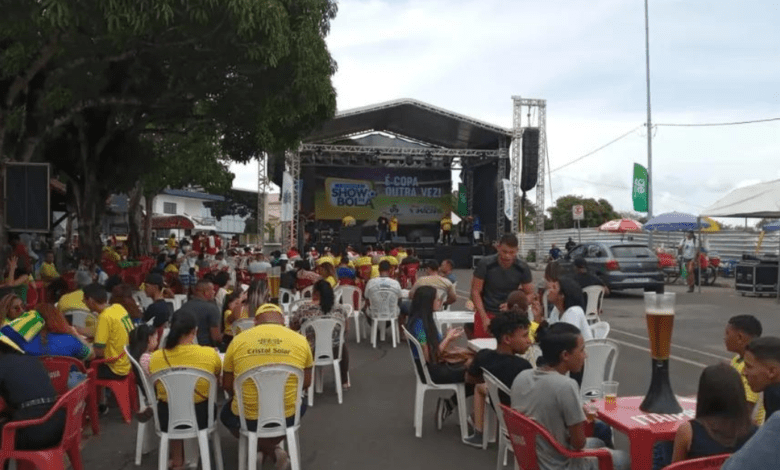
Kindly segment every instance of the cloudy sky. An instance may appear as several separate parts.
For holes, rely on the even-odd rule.
[[[547,99],[547,134],[552,183],[546,194],[547,207],[558,197],[569,194],[606,198],[619,210],[631,210],[631,182],[633,162],[647,164],[644,11],[643,0],[342,0],[327,43],[339,67],[334,79],[340,110],[401,98],[413,98],[504,127],[512,127],[512,96]],[[773,0],[730,2],[723,0],[650,0],[651,91],[654,124],[715,123],[780,118],[780,2]],[[656,127],[653,132],[654,213],[677,210],[694,213],[711,204],[731,189],[752,183],[780,178],[780,120],[748,125],[700,127]],[[256,164],[236,173],[235,187],[256,188]],[[628,136],[577,163],[555,170],[634,129]]]

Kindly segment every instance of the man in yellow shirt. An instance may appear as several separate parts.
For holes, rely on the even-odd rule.
[[[238,403],[234,396],[234,378],[251,369],[270,364],[285,364],[302,370],[304,379],[302,386],[305,391],[311,383],[313,360],[310,346],[305,337],[284,326],[284,318],[280,308],[273,304],[263,304],[257,310],[255,317],[255,327],[245,331],[235,337],[229,345],[223,361],[223,388],[230,394],[231,399],[222,409],[220,419],[233,435],[237,437],[240,427]],[[257,405],[258,400],[257,392],[251,381],[247,381],[243,386],[244,415],[249,429],[256,430],[258,414]],[[283,464],[290,457],[277,445],[284,437],[277,438],[259,438],[257,447],[266,457],[270,457],[277,462],[276,468],[284,468]],[[295,424],[298,380],[291,376],[286,383],[284,401],[288,427]],[[306,402],[302,397],[300,415],[304,415]]]
[[[43,264],[42,264],[39,272],[40,278],[43,282],[48,283],[60,277],[55,265],[54,264],[54,255],[53,251],[46,251],[45,258]]]
[[[450,237],[452,226],[452,221],[450,215],[446,214],[441,220],[440,225],[442,233],[442,244],[446,245],[450,243]]]
[[[84,288],[84,302],[91,311],[98,313],[98,319],[94,342],[95,357],[107,359],[105,363],[99,364],[97,374],[100,379],[123,379],[130,371],[130,362],[124,351],[129,341],[129,333],[133,328],[132,322],[126,310],[119,304],[108,305],[108,296],[104,287],[98,284],[90,284]]]
[[[345,227],[351,227],[356,225],[356,219],[350,215],[348,215],[342,218],[342,226]]]
[[[84,293],[83,289],[93,282],[91,275],[87,271],[81,270],[76,272],[75,279],[77,290],[62,296],[57,303],[57,307],[66,317],[70,322],[73,314],[72,310],[90,311],[83,301]],[[87,317],[84,327],[76,327],[79,333],[89,338],[95,337],[95,330],[96,324],[92,315]]]
[[[398,237],[398,221],[397,217],[394,215],[390,218],[389,225],[389,229],[391,237],[391,241]]]
[[[751,315],[737,315],[729,319],[725,330],[724,341],[726,348],[729,352],[737,354],[731,361],[731,366],[734,367],[741,376],[746,397],[749,406],[753,411],[754,421],[757,425],[761,425],[764,421],[765,415],[765,409],[758,393],[753,391],[749,385],[746,378],[742,373],[745,367],[744,356],[747,346],[752,340],[761,336],[762,332],[762,326],[759,320]]]

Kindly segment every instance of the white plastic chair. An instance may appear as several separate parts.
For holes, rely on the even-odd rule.
[[[482,367],[484,381],[488,391],[489,396],[494,408],[486,407],[486,411],[491,409],[498,421],[498,457],[496,469],[500,470],[507,465],[508,453],[513,452],[513,448],[510,442],[503,414],[499,408],[500,401],[499,390],[510,396],[510,389],[502,382]],[[486,441],[483,441],[483,449],[486,445]],[[519,468],[516,463],[515,468]]]
[[[86,327],[86,320],[90,317],[96,317],[93,313],[89,311],[77,309],[73,309],[65,312],[65,314],[72,316],[72,325],[74,326],[83,328]]]
[[[300,407],[302,399],[302,390],[304,375],[302,370],[288,365],[280,364],[271,364],[247,370],[236,378],[234,388],[236,392],[233,398],[237,400],[240,421],[239,442],[239,470],[247,470],[247,463],[250,470],[257,470],[257,438],[286,437],[292,470],[300,470],[300,449],[298,435],[298,431],[300,423]],[[256,431],[250,431],[246,425],[244,396],[242,392],[246,381],[251,381],[257,391],[257,405],[258,415]],[[289,428],[286,423],[285,402],[285,388],[290,376],[295,376],[297,385],[294,424]]]
[[[231,327],[234,337],[244,331],[252,328],[255,326],[255,322],[254,318],[248,318],[244,319],[239,319],[233,322]]]
[[[619,353],[618,345],[613,341],[606,339],[594,339],[585,342],[585,349],[587,356],[584,368],[584,375],[580,389],[583,400],[601,396],[603,382],[612,380]]]
[[[313,285],[310,285],[301,290],[299,294],[299,300],[305,299],[310,300],[313,296]]]
[[[342,297],[343,293],[341,285],[335,285],[337,286],[333,288],[334,297],[334,301],[337,305],[342,303]]]
[[[142,462],[142,455],[152,450],[154,431],[154,422],[147,422],[143,423],[138,421],[136,436],[135,461],[135,466],[140,466]],[[151,397],[155,392],[148,381],[145,373],[140,365],[130,353],[126,345],[124,349],[126,354],[130,361],[136,376],[140,379],[141,385],[137,385],[140,408],[142,410],[153,405],[148,397]],[[157,413],[156,407],[152,407],[153,413]]]
[[[592,333],[593,339],[606,339],[610,331],[610,324],[605,321],[599,321],[589,326]]]
[[[422,438],[422,430],[423,407],[425,392],[432,390],[444,391],[445,390],[454,391],[457,395],[458,406],[457,406],[461,431],[462,440],[468,437],[468,430],[466,404],[465,383],[451,384],[436,384],[431,380],[422,348],[419,343],[414,337],[405,327],[402,327],[405,336],[409,345],[412,362],[412,366],[415,372],[416,382],[416,386],[414,412],[414,424],[416,437]],[[419,359],[419,368],[414,354],[415,350]],[[422,376],[420,376],[420,368],[422,371]]]
[[[354,319],[355,327],[356,342],[359,343],[361,339],[361,323],[365,324],[364,335],[367,329],[367,323],[362,313],[365,303],[362,292],[359,287],[348,285],[343,285],[341,288],[341,295],[340,304],[352,307],[350,317]]]
[[[182,305],[187,302],[188,298],[189,297],[185,294],[176,294],[175,293],[174,298],[178,305],[178,308],[181,308]]]
[[[583,288],[583,293],[587,297],[587,302],[585,310],[585,317],[589,324],[595,323],[600,321],[599,312],[601,311],[604,294],[604,288],[600,285],[594,285]]]
[[[297,296],[292,290],[284,288],[280,288],[278,302],[284,314],[287,315],[289,314],[289,308],[293,301],[298,300]]]
[[[160,340],[158,344],[158,348],[156,349],[163,349],[168,336],[170,331],[170,327],[166,327],[165,329],[164,327]]]
[[[448,311],[450,310],[450,306],[445,304],[446,301],[448,297],[448,291],[444,289],[438,288],[436,288],[437,294],[437,298],[440,302],[442,307],[441,308],[442,311]]]
[[[153,374],[150,379],[151,384],[160,383],[166,391],[168,397],[176,397],[168,400],[169,417],[167,430],[161,430],[158,414],[154,412],[155,430],[160,437],[158,470],[168,470],[169,440],[197,438],[201,457],[201,469],[206,470],[211,470],[208,439],[211,435],[217,470],[224,470],[218,426],[215,417],[215,406],[217,394],[217,379],[213,374],[197,369],[185,367],[173,367]],[[201,378],[209,381],[208,409],[207,429],[199,430],[195,411],[194,392],[196,384]],[[157,401],[156,394],[151,394],[152,407],[157,408]]]
[[[377,288],[369,291],[368,297],[369,303],[367,315],[373,319],[371,336],[372,346],[376,349],[377,336],[379,332],[379,323],[382,322],[382,332],[381,339],[385,340],[385,321],[390,323],[391,334],[393,347],[395,348],[398,341],[397,335],[398,327],[398,317],[400,313],[398,293],[393,290],[385,288]]]
[[[144,291],[134,291],[132,296],[136,303],[140,308],[141,310],[145,310],[152,303],[152,299],[146,295]]]
[[[314,333],[314,340],[312,380],[307,392],[308,398],[308,406],[313,407],[314,401],[315,382],[317,393],[322,393],[324,380],[324,366],[332,366],[334,371],[334,380],[339,404],[342,404],[343,397],[341,383],[340,364],[344,341],[345,323],[337,318],[326,316],[312,318],[304,322],[300,330],[301,334],[306,335],[306,330],[311,329]],[[339,332],[339,345],[335,357],[333,349],[333,332],[337,327]]]

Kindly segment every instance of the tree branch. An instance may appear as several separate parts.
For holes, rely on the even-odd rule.
[[[5,104],[6,109],[10,109],[18,94],[25,89],[32,79],[43,69],[56,53],[58,38],[55,36],[51,41],[42,48],[40,56],[33,62],[23,75],[18,75],[10,86],[6,95]]]

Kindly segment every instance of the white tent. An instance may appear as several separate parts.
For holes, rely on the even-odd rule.
[[[769,218],[780,218],[780,180],[775,180],[733,190],[715,203],[702,211],[701,215],[710,217]],[[780,263],[778,263],[777,301],[780,302]]]

